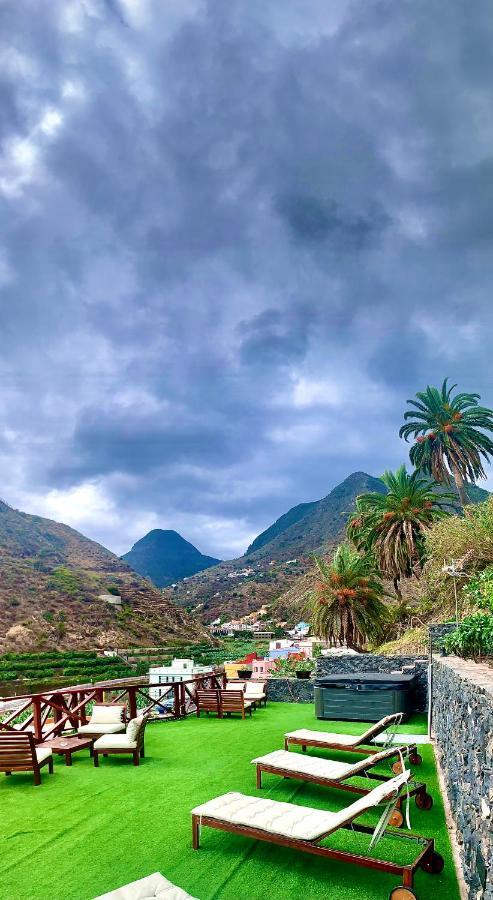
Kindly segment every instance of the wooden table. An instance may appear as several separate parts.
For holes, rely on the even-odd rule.
[[[50,748],[54,754],[65,755],[65,763],[68,767],[72,765],[72,754],[80,750],[89,749],[91,757],[93,752],[93,738],[79,738],[76,736],[68,736],[66,737],[60,736],[39,745],[41,747]]]

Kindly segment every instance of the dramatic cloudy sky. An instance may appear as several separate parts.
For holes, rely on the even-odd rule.
[[[354,469],[377,473],[406,459],[407,448],[396,436],[408,396],[448,374],[493,406],[493,244],[493,15],[490,0],[457,0],[183,0],[0,0],[0,495],[17,507],[64,520],[120,553],[152,527],[175,527],[204,551],[223,557],[239,554],[254,535],[295,502],[319,498]]]

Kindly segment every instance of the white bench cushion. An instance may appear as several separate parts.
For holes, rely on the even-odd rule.
[[[125,731],[125,727],[124,723],[116,724],[90,724],[80,726],[78,729],[78,734],[82,735],[89,734],[94,735],[99,734],[99,735],[120,733]]]
[[[236,690],[236,691],[240,690],[244,691],[245,689],[245,683],[243,682],[228,682],[225,689],[229,691],[230,690]]]
[[[94,899],[97,900],[196,900],[180,888],[176,886],[157,872]]]
[[[246,685],[245,694],[246,696],[250,696],[261,697],[265,696],[265,685],[261,683],[250,683]]]
[[[299,729],[299,730],[287,733],[284,737],[299,739],[297,740],[307,739],[307,741],[317,741],[321,743],[336,744],[346,746],[356,746],[360,743],[361,735],[350,735],[326,732],[307,729]]]
[[[52,752],[51,748],[36,748],[36,755],[38,763],[42,763],[47,759],[52,756]]]
[[[140,716],[130,720],[128,723],[126,733],[129,740],[136,741],[138,737],[144,721],[144,716]]]
[[[91,724],[113,724],[122,722],[122,715],[124,707],[120,705],[110,706],[98,705],[96,703],[93,707],[90,719]]]
[[[131,741],[126,734],[107,734],[97,739],[94,743],[94,750],[123,749],[135,750],[138,747],[136,741]]]

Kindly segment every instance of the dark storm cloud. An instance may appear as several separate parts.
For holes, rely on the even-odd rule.
[[[151,526],[177,527],[205,551],[224,556],[240,551],[254,534],[294,503],[321,496],[354,469],[378,472],[403,460],[406,450],[396,436],[407,396],[449,374],[493,404],[489,364],[493,225],[491,107],[493,21],[486,0],[476,3],[474,18],[463,4],[367,2],[196,0],[76,0],[1,4],[0,33],[9,38],[0,56],[0,331],[0,463],[5,477],[1,493],[19,506],[64,518],[119,551]]]

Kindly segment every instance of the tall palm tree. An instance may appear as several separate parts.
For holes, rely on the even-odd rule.
[[[417,472],[407,473],[405,466],[400,466],[395,473],[385,472],[382,479],[389,491],[385,494],[374,492],[361,495],[356,499],[356,514],[348,523],[347,534],[360,552],[373,553],[382,576],[392,579],[397,596],[401,599],[400,580],[420,573],[425,557],[425,534],[436,521],[448,514],[445,507],[456,501],[456,495],[441,490],[438,485]]]
[[[382,601],[385,593],[382,583],[376,573],[374,560],[366,555],[361,555],[348,544],[342,544],[337,549],[331,563],[315,557],[320,578],[316,585],[313,606],[312,624],[315,633],[332,644],[343,644],[356,649],[361,649],[368,640],[374,640],[381,637],[387,614],[385,605]]]
[[[480,394],[461,393],[451,396],[457,385],[448,386],[445,378],[441,390],[428,386],[425,391],[416,393],[417,400],[407,400],[413,408],[404,414],[405,424],[400,428],[399,435],[407,441],[412,434],[416,440],[410,451],[410,460],[414,466],[430,475],[438,482],[449,483],[453,475],[462,506],[468,502],[464,482],[486,477],[483,467],[483,461],[488,462],[493,453],[493,443],[484,431],[493,431],[493,410],[479,406]]]

